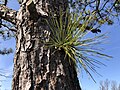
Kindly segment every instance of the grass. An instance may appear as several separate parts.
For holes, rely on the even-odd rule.
[[[47,43],[46,41],[46,46],[50,48],[54,48],[55,51],[63,49],[66,55],[67,56],[69,57],[69,61],[71,60],[73,61],[76,68],[77,69],[83,68],[90,76],[94,81],[95,81],[93,77],[90,72],[90,70],[91,70],[96,73],[97,73],[96,69],[94,68],[99,67],[96,65],[104,65],[103,63],[98,60],[95,59],[95,57],[98,57],[111,58],[111,56],[101,53],[101,51],[95,48],[93,48],[97,45],[101,44],[102,42],[105,38],[106,37],[105,34],[104,34],[97,36],[89,38],[85,38],[89,33],[91,31],[86,31],[86,28],[90,22],[90,21],[94,19],[94,16],[95,12],[91,13],[92,14],[83,19],[82,14],[79,14],[79,16],[76,14],[69,14],[67,11],[63,13],[64,12],[60,11],[60,15],[59,18],[55,16],[52,16],[47,20],[46,21],[50,29],[50,39]],[[82,23],[82,25],[78,25],[81,23]]]

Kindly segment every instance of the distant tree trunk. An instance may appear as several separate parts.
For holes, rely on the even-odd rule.
[[[17,29],[16,38],[16,52],[14,60],[14,69],[12,85],[12,90],[81,90],[77,76],[77,73],[75,69],[74,65],[70,64],[68,60],[65,60],[65,55],[64,51],[58,51],[54,53],[52,52],[55,50],[46,48],[43,42],[41,41],[48,41],[49,39],[49,30],[47,26],[48,25],[43,24],[42,18],[48,18],[48,12],[51,10],[56,11],[60,9],[59,6],[63,9],[65,10],[68,4],[67,0],[23,0],[23,2],[17,15],[17,19],[19,19],[16,26],[18,30]]]
[[[120,85],[119,83],[118,90],[120,90]]]

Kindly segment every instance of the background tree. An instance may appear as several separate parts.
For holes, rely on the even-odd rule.
[[[117,82],[112,80],[113,81],[109,81],[107,78],[105,81],[100,81],[100,90],[119,90],[119,87],[120,83],[118,86]]]
[[[100,90],[109,90],[109,86],[110,82],[107,78],[105,81],[101,81],[100,84]]]
[[[120,90],[120,85],[119,83],[118,90]]]
[[[117,82],[116,81],[112,81],[111,84],[111,90],[117,90]]]
[[[96,38],[100,38],[104,35],[84,40],[80,38],[82,38],[87,34],[86,29],[91,31],[94,33],[100,32],[99,27],[105,23],[112,24],[111,16],[118,16],[119,12],[117,9],[119,8],[119,1],[115,1],[111,2],[109,0],[101,2],[100,0],[95,1],[91,0],[54,0],[27,0],[29,1],[24,0],[20,2],[20,9],[17,11],[11,9],[5,6],[6,3],[0,4],[0,22],[1,20],[0,26],[9,29],[8,33],[12,36],[11,33],[16,39],[16,53],[14,59],[14,72],[13,77],[12,90],[49,90],[81,90],[78,80],[77,76],[76,67],[78,61],[80,68],[84,68],[85,71],[92,77],[88,69],[90,69],[95,72],[95,64],[102,65],[102,63],[93,59],[93,57],[89,57],[92,55],[95,56],[96,54],[99,56],[111,57],[94,50],[93,45],[101,42],[92,42],[98,39]],[[6,36],[5,30],[1,29],[1,35]],[[66,11],[68,7],[74,9],[68,9],[72,11],[67,14]],[[2,23],[5,21],[10,22],[11,27],[5,24],[7,23]],[[77,15],[71,14],[75,11]],[[76,47],[81,45],[80,49]],[[113,15],[115,11],[117,15]],[[45,20],[48,22],[46,24]],[[62,13],[59,11],[62,10]],[[49,23],[52,22],[52,25]],[[69,23],[66,21],[70,21]],[[90,46],[91,48],[87,47]]]

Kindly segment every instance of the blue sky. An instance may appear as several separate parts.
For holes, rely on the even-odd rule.
[[[99,82],[102,80],[108,79],[110,80],[114,80],[118,82],[119,84],[120,82],[120,69],[119,71],[120,67],[120,24],[116,21],[114,25],[113,26],[109,26],[105,25],[101,28],[102,32],[102,33],[109,32],[108,37],[106,40],[107,42],[106,44],[102,45],[105,50],[104,52],[109,55],[112,55],[113,57],[113,58],[108,60],[98,59],[108,66],[104,67],[106,66],[101,66],[99,70],[98,68],[97,70],[102,76],[102,77],[98,75],[94,74],[93,73],[94,79],[95,79],[97,83],[94,83],[92,79],[90,79],[90,78],[84,71],[83,73],[78,75],[80,81],[81,87],[82,85],[83,90],[99,90]],[[0,55],[0,73],[5,73],[7,75],[12,75],[13,61],[14,53],[9,55],[3,55],[5,56]],[[2,87],[0,87],[0,90],[12,90],[10,89],[11,85],[11,82],[12,78],[8,78],[0,77],[0,80],[4,80],[2,81],[0,81],[0,85],[2,85]],[[2,42],[0,45],[0,48],[7,47],[13,47],[15,50],[15,41],[16,40],[12,39],[8,41],[3,42],[2,40],[0,37],[0,42]],[[9,7],[13,7],[14,9],[18,9],[18,5],[16,4],[16,0],[10,0],[11,2],[9,3]]]
[[[112,26],[108,26],[106,25],[101,28],[101,29],[103,33],[105,32],[109,32],[108,37],[106,40],[108,42],[102,47],[106,50],[104,52],[109,55],[112,55],[113,57],[113,58],[108,60],[98,59],[108,66],[104,67],[106,66],[101,66],[99,70],[98,68],[97,70],[102,76],[102,77],[98,75],[94,74],[93,75],[97,83],[94,83],[91,78],[90,80],[89,77],[85,74],[81,76],[80,77],[81,84],[83,88],[83,90],[99,90],[99,82],[102,80],[108,79],[110,80],[114,80],[118,82],[119,84],[120,82],[120,37],[119,39],[120,35],[120,26],[118,22],[116,21],[114,25]]]

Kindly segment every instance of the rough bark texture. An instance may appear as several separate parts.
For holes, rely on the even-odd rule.
[[[54,49],[50,49],[46,48],[43,42],[44,41],[48,41],[49,39],[49,35],[50,35],[48,27],[43,23],[42,22],[42,18],[46,18],[50,16],[49,15],[48,13],[51,9],[51,11],[55,10],[55,11],[59,10],[60,6],[65,9],[66,9],[67,5],[67,0],[23,0],[23,2],[19,11],[16,18],[17,18],[18,21],[16,23],[17,30],[16,37],[16,54],[14,60],[14,70],[12,86],[12,90],[81,90],[79,84],[76,71],[74,65],[70,64],[68,60],[64,58],[65,56],[63,55],[65,55],[64,51],[58,51],[53,54]]]
[[[16,17],[17,11],[10,9],[7,7],[1,4],[0,5],[0,19],[3,19],[7,21],[13,23],[11,24],[16,24]]]

